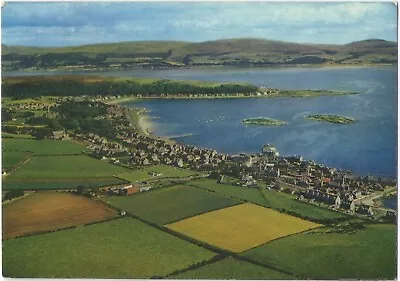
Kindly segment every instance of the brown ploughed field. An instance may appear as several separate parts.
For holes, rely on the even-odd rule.
[[[116,211],[106,207],[101,203],[82,196],[60,192],[38,192],[9,203],[2,206],[3,211],[2,215],[3,223],[3,240],[20,236],[74,226],[100,221],[114,217],[117,215]]]

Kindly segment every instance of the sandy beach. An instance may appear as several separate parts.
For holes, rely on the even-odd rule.
[[[151,117],[149,117],[146,113],[146,109],[139,109],[141,110],[137,111],[137,125],[142,132],[143,133],[146,135],[148,135],[152,134],[153,130],[151,129],[155,126],[154,125],[151,121]]]

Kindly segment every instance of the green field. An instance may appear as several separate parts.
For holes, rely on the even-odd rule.
[[[169,278],[174,279],[220,279],[263,280],[277,280],[282,279],[287,280],[294,279],[294,277],[290,275],[271,269],[253,264],[248,262],[235,259],[231,257],[228,257],[223,260],[201,267],[197,269],[188,271],[177,275],[173,275]]]
[[[67,230],[59,232],[3,241],[3,276],[11,277],[74,278],[145,278],[156,276],[164,276],[176,270],[183,269],[195,263],[212,258],[214,254],[207,250],[146,225],[137,220],[129,218],[123,218],[104,223]]]
[[[24,181],[6,181],[8,180],[2,182],[2,190],[46,190],[71,189],[75,189],[81,185],[87,188],[99,187],[103,187],[122,184],[127,183],[127,182],[114,177],[104,177],[106,178],[94,179],[86,179],[74,180],[76,179],[68,180],[67,179],[61,180],[35,181],[34,182]]]
[[[8,151],[31,152],[35,155],[57,155],[80,154],[86,148],[82,145],[70,141],[50,140],[44,140],[22,139],[2,139],[2,151]]]
[[[22,161],[29,158],[29,153],[23,152],[13,152],[3,151],[2,154],[2,168],[10,169],[15,167],[16,166]]]
[[[135,195],[122,197],[110,197],[106,200],[113,205],[123,210],[133,213],[138,216],[147,220],[160,224],[166,224],[206,212],[234,205],[238,203],[238,201],[205,191],[191,187],[185,186],[173,186]]]
[[[226,184],[220,184],[215,181],[217,180],[209,179],[200,179],[198,180],[189,181],[187,184],[200,188],[216,192],[223,195],[236,198],[242,200],[254,203],[261,205],[265,205],[265,201],[262,195],[258,190],[259,189],[241,187],[239,186],[234,186]]]
[[[138,170],[136,170],[121,174],[118,175],[119,178],[129,181],[134,182],[146,181],[155,179],[170,178],[182,178],[198,174],[196,171],[187,170],[169,166],[165,165],[155,165],[157,166],[148,167]],[[151,173],[157,173],[162,175],[156,176],[152,176]]]
[[[301,202],[295,200],[295,197],[289,194],[279,193],[275,191],[263,190],[260,193],[260,190],[256,188],[249,188],[218,183],[214,180],[208,179],[202,179],[198,180],[194,180],[187,183],[194,186],[212,191],[228,196],[275,209],[284,209],[306,218],[306,217],[317,220],[324,219],[335,219],[345,217],[342,214]]]
[[[1,135],[2,138],[6,138],[19,139],[33,139],[34,137],[30,135],[18,134],[14,134],[2,132]]]
[[[277,240],[244,253],[247,257],[264,262],[277,268],[283,269],[298,275],[313,279],[395,279],[396,275],[396,225],[369,225],[366,229],[359,231],[354,234],[324,233],[311,234],[305,233],[295,235]]]
[[[62,179],[94,179],[98,180],[102,178],[109,178],[116,174],[127,171],[128,169],[83,155],[72,155],[68,156],[36,156],[31,158],[30,161],[20,167],[14,172],[7,177],[7,181],[26,181],[31,182],[47,180],[53,180],[62,181]]]

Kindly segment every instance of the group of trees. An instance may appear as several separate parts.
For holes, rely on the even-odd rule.
[[[71,130],[79,132],[89,132],[97,134],[111,139],[115,137],[115,127],[109,119],[102,118],[107,114],[107,107],[104,103],[84,101],[82,102],[70,101],[68,102],[63,102],[55,109],[58,113],[59,118],[58,120],[60,125],[67,130]]]
[[[50,79],[42,78],[37,81],[33,80],[20,81],[15,83],[3,83],[2,87],[3,97],[28,98],[43,96],[76,96],[87,95],[91,96],[100,95],[131,95],[154,96],[186,94],[234,94],[238,93],[247,94],[256,92],[258,88],[251,85],[225,84],[217,86],[205,83],[203,84],[200,83],[196,84],[188,82],[180,82],[165,80],[159,80],[152,83],[143,83],[132,80],[111,80],[87,81],[74,77],[75,78],[55,79]]]

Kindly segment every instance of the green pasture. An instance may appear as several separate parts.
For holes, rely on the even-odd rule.
[[[119,178],[129,181],[134,182],[147,181],[156,179],[169,178],[184,178],[190,176],[198,174],[196,171],[187,170],[169,166],[165,165],[155,165],[157,166],[148,167],[141,169],[132,171],[118,175]],[[151,173],[157,173],[162,174],[159,176],[152,176]]]
[[[103,223],[46,234],[3,241],[3,276],[11,277],[72,278],[148,278],[158,276],[164,276],[176,270],[183,269],[195,263],[212,258],[214,253],[158,230],[132,218],[122,218]]]
[[[262,195],[258,190],[258,189],[243,187],[217,183],[216,180],[210,179],[200,179],[196,180],[190,181],[186,184],[193,186],[215,192],[221,194],[225,196],[236,198],[245,201],[255,203],[260,205],[264,205],[265,201]]]
[[[250,280],[277,280],[282,279],[287,280],[294,279],[294,277],[290,275],[271,269],[253,264],[248,262],[235,259],[231,257],[229,257],[211,264],[208,264],[197,269],[187,271],[177,275],[173,275],[169,278],[174,279],[219,279]]]
[[[10,169],[15,167],[16,166],[21,162],[29,157],[29,153],[23,152],[15,152],[3,151],[2,154],[2,168]]]
[[[95,159],[85,155],[68,155],[63,156],[34,156],[28,162],[21,166],[15,171],[7,177],[7,181],[15,181],[30,182],[48,180],[57,180],[62,181],[62,179],[94,179],[99,180],[103,178],[109,178],[116,174],[128,171],[128,169],[111,164],[107,162]]]
[[[325,233],[320,230],[299,234],[276,240],[264,245],[244,253],[244,255],[253,259],[307,278],[314,279],[396,279],[396,225],[380,224],[382,225],[367,225],[366,229],[358,231],[353,234]]]
[[[57,155],[80,154],[85,148],[85,146],[70,141],[52,140],[45,140],[23,139],[2,139],[2,151],[8,151],[31,152],[35,155]]]
[[[238,201],[192,187],[184,186],[179,185],[133,195],[129,196],[114,196],[106,199],[109,203],[121,209],[132,213],[142,218],[162,225],[210,211],[215,210],[234,205],[240,203]]]

